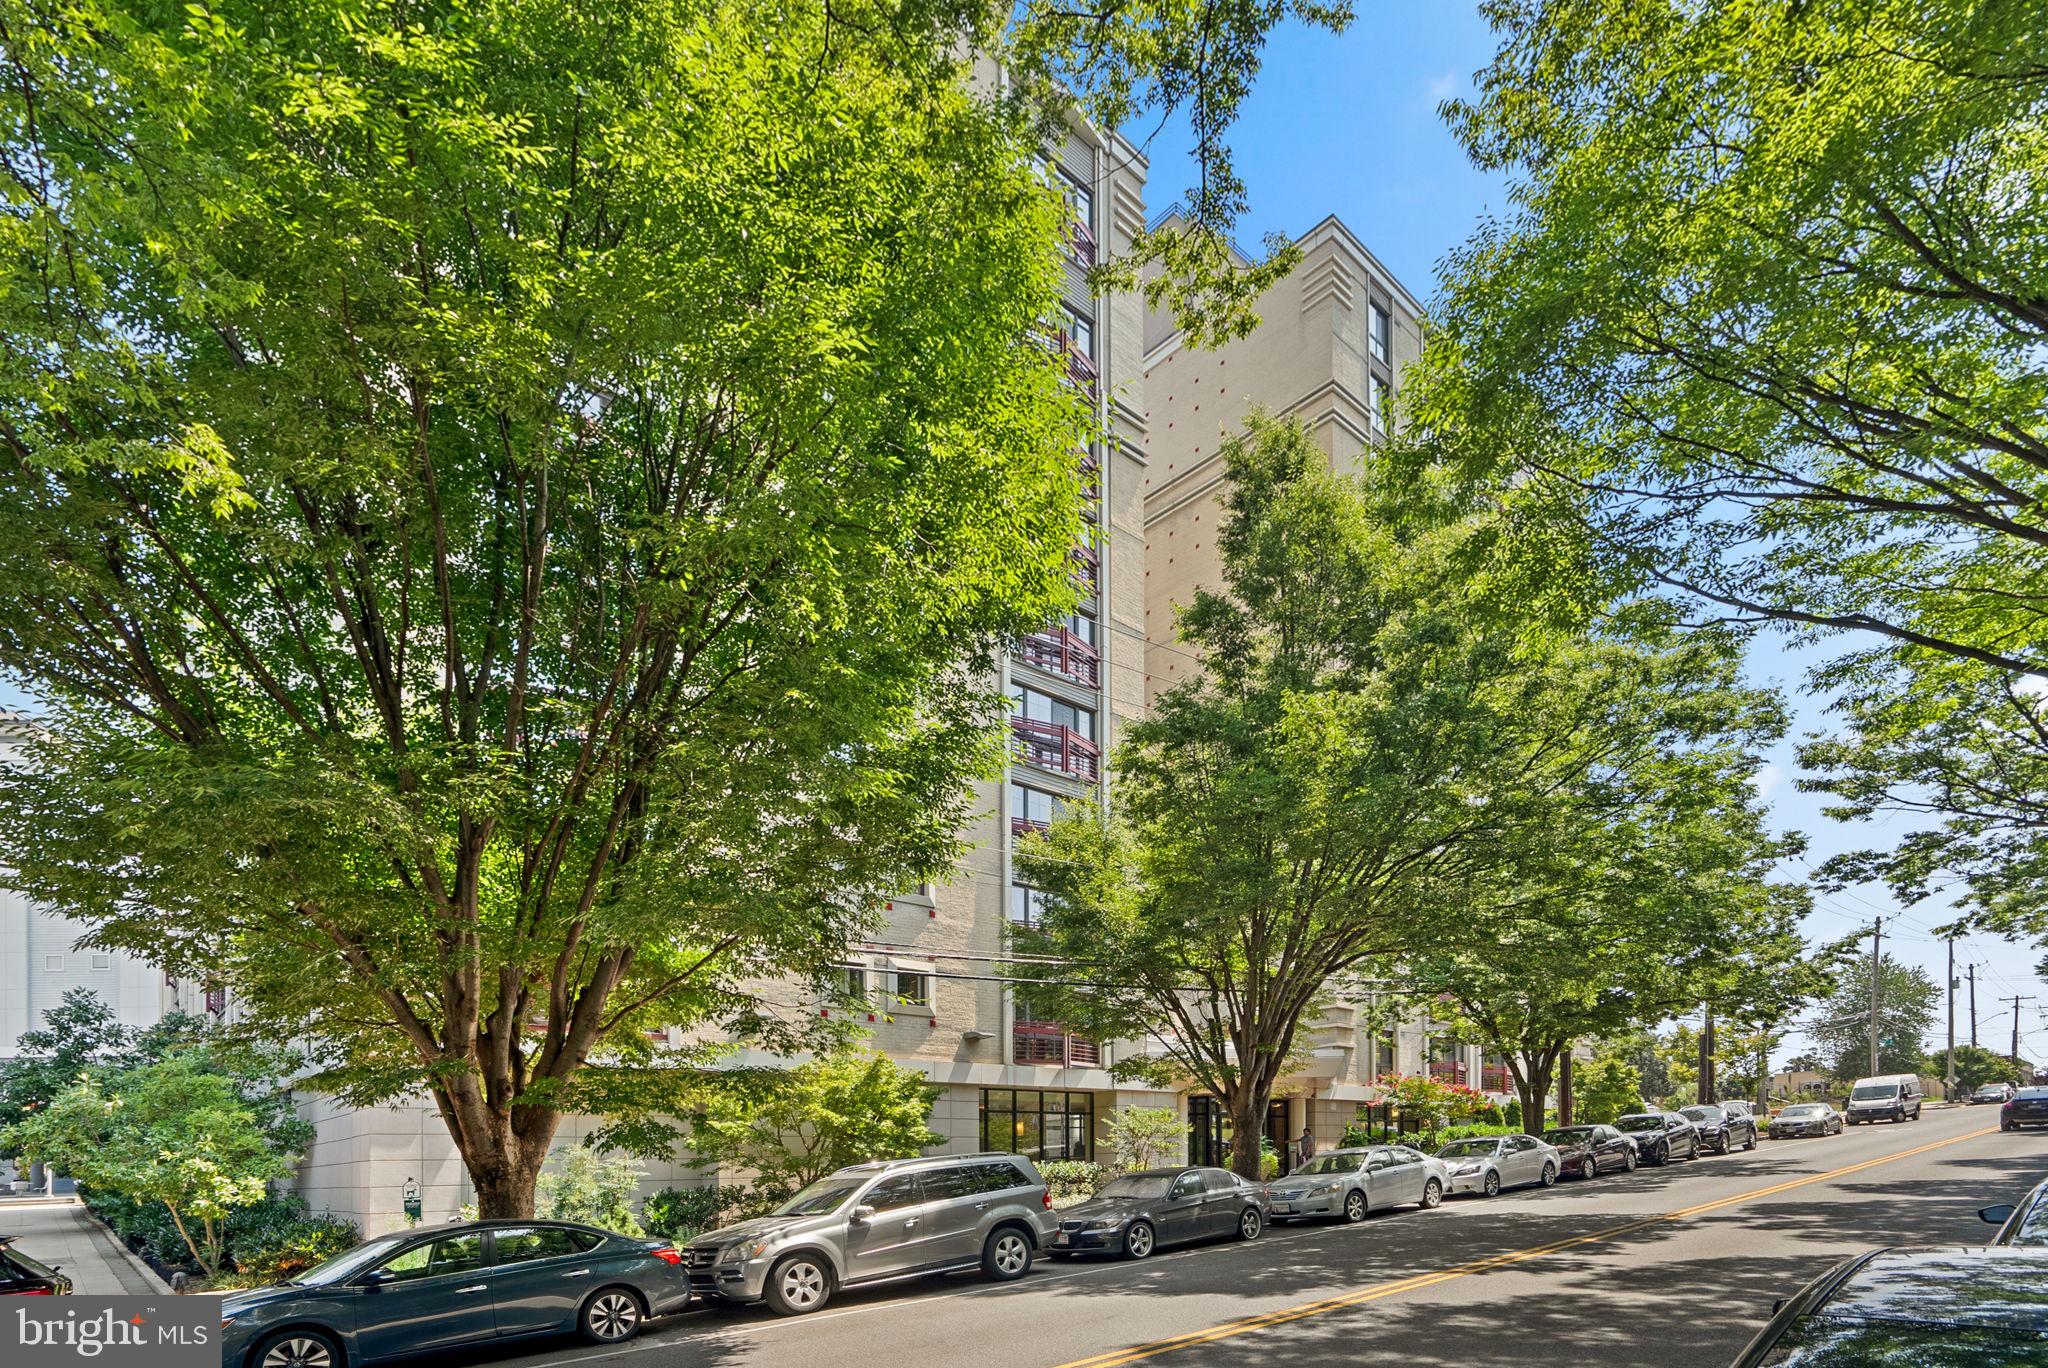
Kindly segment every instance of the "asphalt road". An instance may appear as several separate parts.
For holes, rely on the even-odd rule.
[[[1919,1122],[1854,1129],[1839,1137],[1763,1143],[1758,1150],[1485,1199],[1456,1199],[1438,1210],[1377,1213],[1360,1226],[1284,1227],[1251,1244],[1229,1242],[1162,1254],[1142,1263],[1043,1264],[1021,1282],[993,1287],[960,1275],[841,1295],[821,1314],[784,1320],[757,1309],[692,1313],[650,1326],[639,1340],[611,1352],[551,1341],[511,1357],[462,1354],[460,1365],[617,1365],[624,1368],[1109,1368],[1131,1363],[1292,1368],[1374,1364],[1468,1368],[1726,1363],[1767,1317],[1772,1303],[1843,1256],[1879,1244],[1980,1242],[1990,1231],[1974,1214],[1981,1205],[2013,1199],[2048,1172],[2048,1133],[1999,1134],[1993,1108],[1929,1110]]]

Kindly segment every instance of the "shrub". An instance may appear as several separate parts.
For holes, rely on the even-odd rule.
[[[1104,1148],[1114,1169],[1124,1171],[1150,1168],[1178,1160],[1185,1151],[1188,1123],[1172,1108],[1123,1107],[1111,1112],[1104,1121]]]
[[[1522,1134],[1519,1125],[1513,1126],[1476,1123],[1472,1124],[1448,1126],[1432,1133],[1423,1147],[1432,1150],[1456,1140]]]
[[[328,1214],[301,1216],[282,1223],[267,1225],[241,1242],[235,1242],[231,1233],[230,1252],[237,1270],[264,1286],[284,1282],[361,1242],[360,1230],[354,1223]]]
[[[542,1173],[537,1184],[536,1214],[548,1218],[580,1222],[631,1236],[642,1233],[633,1208],[642,1169],[624,1157],[603,1154],[590,1146],[577,1146],[567,1150],[557,1171]]]
[[[1056,1202],[1091,1195],[1104,1181],[1106,1173],[1102,1165],[1092,1162],[1076,1160],[1056,1160],[1042,1163],[1038,1167],[1046,1180],[1052,1197]]]
[[[1498,1123],[1518,1132],[1523,1124],[1522,1106],[1519,1099],[1511,1099],[1504,1108],[1498,1111]],[[1480,1117],[1474,1119],[1483,1122],[1486,1118]]]
[[[1268,1143],[1262,1143],[1260,1154],[1260,1176],[1263,1181],[1272,1181],[1280,1177],[1280,1158],[1276,1150]]]
[[[884,1056],[849,1053],[824,1056],[776,1074],[767,1088],[715,1092],[693,1125],[691,1144],[699,1167],[727,1166],[753,1172],[762,1191],[789,1193],[847,1165],[868,1160],[911,1157],[944,1141],[929,1125],[937,1093],[923,1075]]]
[[[1639,1110],[1642,1104],[1642,1080],[1637,1066],[1623,1056],[1608,1054],[1574,1067],[1575,1121],[1584,1124],[1609,1124],[1622,1115]]]
[[[725,1214],[746,1200],[745,1194],[734,1188],[707,1185],[682,1188],[665,1188],[649,1196],[643,1205],[640,1221],[646,1234],[681,1243],[723,1224]]]

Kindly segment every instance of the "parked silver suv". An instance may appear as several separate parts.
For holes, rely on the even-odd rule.
[[[979,1267],[989,1279],[1004,1281],[1022,1277],[1056,1226],[1047,1185],[1030,1160],[1013,1154],[987,1153],[865,1163],[845,1168],[804,1188],[772,1214],[708,1233],[686,1246],[684,1261],[693,1293],[732,1302],[764,1301],[780,1315],[804,1314],[823,1307],[838,1287]]]

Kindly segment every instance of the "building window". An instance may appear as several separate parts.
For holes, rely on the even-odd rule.
[[[45,954],[44,959],[44,968],[46,972],[62,972],[64,968],[64,957],[60,954]]]
[[[1066,728],[1088,741],[1093,741],[1095,716],[1092,710],[1080,707],[1027,686],[1012,684],[1010,692],[1016,716],[1028,721]]]
[[[1395,1040],[1391,1031],[1375,1031],[1370,1036],[1369,1078],[1376,1080],[1395,1072]]]
[[[1370,311],[1370,344],[1372,356],[1383,364],[1390,364],[1390,345],[1391,323],[1389,312],[1377,304],[1373,304]]]
[[[1073,350],[1082,356],[1092,360],[1094,355],[1093,346],[1092,321],[1071,308],[1063,308],[1063,326]]]
[[[1043,830],[1059,816],[1062,805],[1058,797],[1049,792],[1012,782],[1009,787],[1010,816],[1013,831],[1020,834],[1027,830]]]
[[[1091,189],[1070,175],[1059,172],[1061,187],[1078,220],[1085,225],[1092,225],[1094,218],[1094,197]]]
[[[1010,888],[1009,918],[1012,922],[1028,925],[1038,925],[1043,919],[1047,904],[1047,896],[1044,890],[1023,884],[1013,883]]]
[[[1374,432],[1385,432],[1387,425],[1386,413],[1388,398],[1386,387],[1377,375],[1369,375],[1367,396],[1370,421]]]
[[[853,965],[839,965],[832,969],[832,987],[844,997],[855,999],[865,998],[867,991],[867,972],[864,967]]]
[[[112,970],[113,962],[110,954],[92,954],[90,961],[90,968],[94,971],[99,971],[103,972]]]
[[[1097,647],[1097,625],[1095,619],[1089,614],[1083,611],[1076,611],[1066,617],[1062,625],[1079,640],[1091,647]]]
[[[1090,1093],[999,1089],[983,1089],[981,1096],[981,1132],[984,1151],[1018,1153],[1037,1161],[1093,1158],[1094,1099]]]
[[[898,970],[894,976],[894,997],[898,1005],[922,1007],[930,1007],[931,977],[923,972]]]

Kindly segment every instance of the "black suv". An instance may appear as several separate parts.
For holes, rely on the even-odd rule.
[[[1757,1131],[1754,1118],[1746,1113],[1710,1104],[1701,1104],[1680,1109],[1680,1114],[1692,1123],[1704,1148],[1718,1154],[1726,1154],[1738,1146],[1746,1150],[1753,1150],[1757,1143]]]

